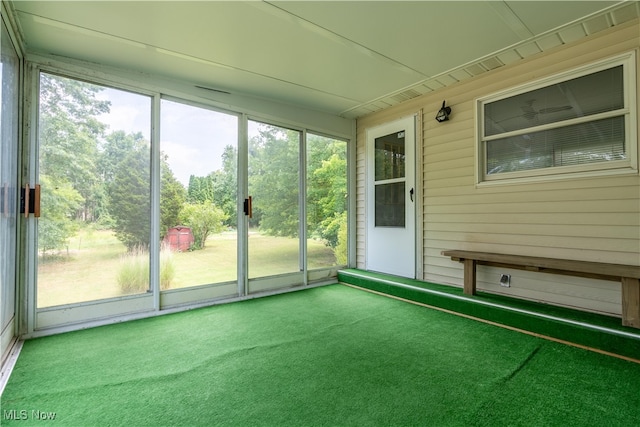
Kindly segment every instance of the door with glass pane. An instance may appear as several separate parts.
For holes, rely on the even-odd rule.
[[[36,180],[41,186],[41,216],[37,220],[36,247],[32,252],[38,267],[35,281],[37,328],[151,308],[152,301],[150,297],[151,193],[151,97],[115,89],[42,72],[39,77],[39,97]],[[99,300],[120,301],[100,308],[90,304]]]
[[[366,261],[367,269],[411,278],[415,278],[415,163],[415,120],[413,116],[367,130],[367,209],[366,218],[367,224]]]

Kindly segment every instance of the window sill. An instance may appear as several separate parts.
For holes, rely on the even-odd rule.
[[[638,168],[627,167],[625,168],[607,169],[587,171],[571,172],[548,174],[532,176],[525,176],[498,178],[490,180],[480,181],[475,184],[476,188],[488,188],[496,186],[531,184],[540,184],[557,181],[586,179],[606,177],[638,176]]]

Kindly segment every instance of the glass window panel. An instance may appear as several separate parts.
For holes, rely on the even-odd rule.
[[[484,104],[484,111],[485,137],[498,134],[595,114],[605,112],[618,110],[624,108],[624,96],[623,65],[615,67],[562,82],[493,102]]]
[[[398,182],[400,183],[379,184],[375,186],[375,227],[405,227],[405,182]]]
[[[300,132],[276,126],[250,121],[248,132],[249,139],[248,180],[249,193],[252,197],[253,216],[249,221],[248,253],[249,257],[249,278],[254,278],[301,271],[299,238],[300,232],[299,188],[300,184],[300,147],[301,137]]]
[[[347,143],[344,141],[307,133],[307,200],[306,204],[307,216],[307,261],[309,269],[334,266],[347,264]]]
[[[626,159],[625,146],[625,128],[624,117],[617,117],[537,132],[506,138],[491,141],[487,143],[487,175],[506,172],[512,172],[551,167],[575,165],[621,160]]]
[[[38,308],[146,292],[149,288],[150,198],[150,151],[151,97],[145,96],[44,73],[40,77],[39,134],[39,180],[42,186],[41,215],[38,221],[38,259],[37,302]]]
[[[2,143],[0,147],[0,275],[1,293],[0,298],[1,304],[0,311],[2,315],[0,330],[4,330],[15,314],[15,297],[16,271],[15,267],[17,228],[16,220],[17,210],[17,182],[19,115],[19,58],[11,42],[3,20],[2,22],[0,71],[1,75],[0,95],[1,99],[0,110],[1,114],[0,129]],[[5,352],[3,347],[0,351]]]
[[[405,132],[403,131],[380,137],[375,139],[375,181],[398,178],[405,177]]]
[[[161,289],[172,289],[220,282],[235,281],[237,277],[237,139],[238,120],[236,116],[162,99],[161,104],[161,188],[160,205],[161,219],[160,236],[162,241],[160,263]]]

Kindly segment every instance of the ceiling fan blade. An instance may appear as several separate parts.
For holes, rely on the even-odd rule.
[[[573,106],[569,105],[565,105],[565,106],[543,108],[538,111],[538,113],[543,114],[545,114],[557,112],[573,109]]]

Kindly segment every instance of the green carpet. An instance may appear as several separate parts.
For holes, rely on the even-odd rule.
[[[109,426],[392,426],[426,425],[441,426],[603,426],[638,426],[640,401],[640,365],[634,363],[564,345],[340,285],[333,285],[296,292],[26,341],[2,398],[2,425]],[[52,421],[36,420],[38,412],[56,416]]]

